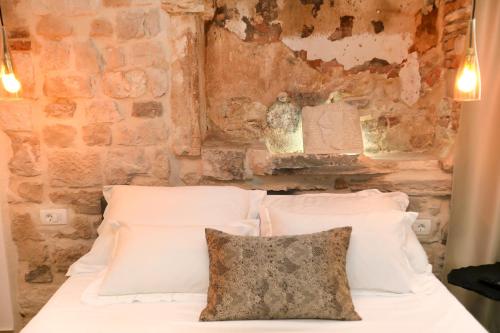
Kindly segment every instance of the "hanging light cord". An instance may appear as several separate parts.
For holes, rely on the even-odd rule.
[[[473,0],[472,3],[472,11],[470,24],[469,41],[469,48],[472,48],[473,46],[473,30],[475,29],[474,25],[475,25],[474,19],[475,20],[476,2],[476,0]]]
[[[3,28],[4,24],[3,21],[3,17],[1,5],[0,6],[0,24]]]
[[[6,33],[4,25],[3,15],[1,5],[0,6],[0,26],[2,37],[3,51],[3,55],[4,65],[8,66],[8,64],[6,64],[10,59],[6,59],[6,58],[10,58],[8,53],[8,49]]]

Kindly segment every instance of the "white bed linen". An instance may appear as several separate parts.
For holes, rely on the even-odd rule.
[[[170,302],[152,303],[131,303],[96,306],[84,304],[81,300],[82,294],[95,279],[95,275],[80,275],[69,278],[43,308],[21,332],[26,333],[154,333],[158,332],[179,333],[225,333],[302,332],[306,333],[325,332],[399,332],[413,332],[417,333],[428,332],[465,332],[469,333],[486,332],[482,327],[433,275],[426,275],[427,292],[399,295],[361,292],[353,294],[354,305],[363,320],[352,322],[320,320],[229,321],[225,322],[198,322],[198,317],[206,302],[205,296],[201,294],[172,296]]]

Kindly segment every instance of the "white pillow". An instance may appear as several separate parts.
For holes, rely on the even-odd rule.
[[[408,223],[407,213],[399,211],[392,211],[362,214],[336,215],[325,215],[301,214],[274,208],[268,210],[272,228],[272,236],[312,233],[345,226],[352,226],[352,233],[348,251],[346,268],[350,287],[354,289],[374,290],[401,293],[411,292],[414,287],[415,276],[404,251],[404,246],[406,238],[406,230]]]
[[[141,224],[146,220],[148,224],[157,225],[200,225],[223,226],[242,219],[257,219],[259,207],[266,194],[265,191],[241,189],[233,186],[196,186],[174,187],[155,187],[118,185],[104,187],[103,193],[108,205],[104,214],[104,219],[98,229],[99,236],[94,243],[92,249],[69,268],[67,275],[96,272],[105,268],[109,260],[114,242],[113,224],[119,221],[126,221],[131,224]]]
[[[325,193],[294,195],[267,195],[263,201],[260,208],[261,228],[261,235],[267,236],[272,234],[271,225],[269,219],[267,210],[270,208],[285,209],[290,212],[305,214],[329,215],[342,214],[357,214],[393,210],[405,211],[407,209],[409,202],[408,196],[402,192],[397,192],[383,193],[375,189],[371,189],[358,192],[350,193]]]
[[[333,215],[356,214],[394,210],[405,211],[409,204],[408,195],[402,192],[391,192],[383,193],[375,189],[370,189],[352,193],[326,193],[295,195],[279,195],[267,196],[263,201],[260,209],[261,227],[261,235],[266,236],[272,235],[271,225],[268,215],[268,208],[273,208],[286,209],[287,211],[304,214]],[[408,215],[409,221],[406,230],[406,238],[405,251],[409,261],[413,269],[416,273],[426,273],[432,270],[425,251],[416,236],[411,226],[417,217],[417,213],[412,213],[412,215]]]
[[[205,235],[205,226],[169,226],[124,224],[118,229],[114,253],[99,290],[99,295],[104,296],[161,293],[207,293],[209,281],[209,261]],[[222,231],[239,235],[258,236],[258,223],[254,220],[247,220],[224,226],[210,226]]]

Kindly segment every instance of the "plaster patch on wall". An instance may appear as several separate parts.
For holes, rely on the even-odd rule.
[[[246,38],[246,30],[247,26],[242,20],[236,19],[229,19],[231,20],[227,20],[225,24],[225,28],[237,35],[241,40],[245,40]]]
[[[257,0],[251,0],[247,1],[239,1],[233,2],[229,1],[225,1],[224,5],[236,9],[225,22],[224,27],[230,31],[236,34],[241,40],[245,40],[247,37],[246,31],[247,25],[242,18],[248,18],[246,19],[252,18],[255,14],[255,8],[258,2]]]
[[[307,60],[321,60],[327,62],[335,59],[339,63],[347,70],[360,65],[375,58],[385,60],[390,63],[400,63],[408,57],[408,48],[414,43],[411,35],[407,33],[397,34],[384,34],[376,35],[365,33],[345,38],[340,40],[330,41],[326,35],[313,35],[307,38],[293,37],[283,37],[282,42],[287,46],[294,51],[307,51]]]
[[[416,103],[420,97],[421,79],[419,71],[419,64],[418,59],[417,52],[412,52],[408,57],[407,62],[403,66],[400,71],[399,75],[401,84],[401,88],[400,99],[405,103],[410,106]]]

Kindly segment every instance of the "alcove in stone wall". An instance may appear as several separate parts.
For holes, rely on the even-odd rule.
[[[311,191],[344,192],[375,188],[385,191],[404,191],[410,195],[410,209],[420,212],[420,217],[432,220],[432,234],[419,237],[428,253],[436,274],[440,275],[443,263],[451,190],[451,169],[450,158],[458,125],[460,105],[450,98],[449,87],[457,57],[461,54],[464,36],[463,23],[470,13],[469,1],[426,2],[416,1],[354,2],[244,1],[220,1],[199,17],[204,17],[205,52],[202,73],[205,95],[200,96],[201,157],[201,184],[236,184],[243,187],[300,193]],[[350,106],[358,119],[363,135],[364,152],[347,154],[341,152],[289,154],[270,154],[265,145],[266,113],[282,92],[287,93],[293,103],[303,109],[323,107],[328,102],[344,103]]]

